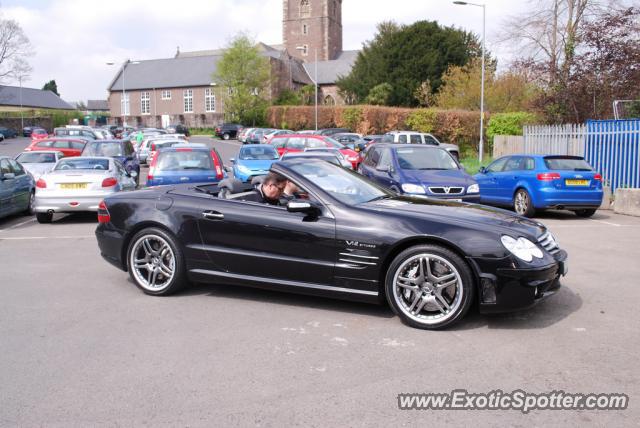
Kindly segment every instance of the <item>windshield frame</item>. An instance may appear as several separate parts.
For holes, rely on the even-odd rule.
[[[440,148],[436,146],[424,145],[419,145],[403,144],[402,147],[392,147],[392,150],[395,156],[398,168],[403,171],[435,171],[439,170],[446,171],[460,171],[460,166],[451,155],[447,150]],[[415,150],[414,154],[415,153],[423,152],[424,153],[428,153],[428,151],[439,151],[438,153],[444,152],[450,159],[454,168],[402,168],[400,163],[401,153],[398,152],[402,150]]]

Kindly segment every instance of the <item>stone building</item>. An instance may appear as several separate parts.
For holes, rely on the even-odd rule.
[[[162,127],[177,123],[183,123],[191,127],[212,127],[224,121],[224,103],[230,89],[219,86],[213,80],[217,64],[223,54],[223,49],[213,50],[182,52],[178,49],[173,58],[133,61],[128,61],[119,69],[108,88],[108,103],[112,121],[121,124],[124,120],[128,125]],[[316,74],[319,87],[319,102],[326,104],[341,104],[345,102],[337,89],[336,82],[339,77],[349,73],[357,56],[357,51],[342,51],[342,0],[283,0],[283,45],[258,45],[261,54],[270,60],[272,81],[268,96],[274,100],[285,89],[298,89],[306,85],[313,85]]]

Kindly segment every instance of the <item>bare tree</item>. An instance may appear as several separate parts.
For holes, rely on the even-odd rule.
[[[8,19],[3,19],[0,15],[0,82],[9,79],[14,79],[26,76],[30,73],[31,68],[26,59],[33,54],[33,48],[28,38],[18,23],[14,20]]]

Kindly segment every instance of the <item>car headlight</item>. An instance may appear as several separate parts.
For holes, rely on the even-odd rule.
[[[480,191],[480,189],[479,184],[473,184],[467,188],[467,193],[470,194],[475,193],[479,193]]]
[[[520,259],[527,262],[531,262],[534,257],[539,258],[543,258],[543,252],[536,244],[525,238],[521,237],[517,239],[507,235],[503,235],[501,238],[502,243],[507,250]]]
[[[244,174],[250,174],[251,172],[251,170],[247,167],[243,165],[237,165],[237,167],[238,171]]]
[[[424,194],[426,193],[423,187],[419,185],[406,183],[407,184],[402,184],[402,190],[406,193],[420,194]]]

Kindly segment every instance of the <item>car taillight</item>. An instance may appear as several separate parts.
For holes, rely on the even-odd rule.
[[[211,151],[212,160],[213,158],[216,174],[217,179],[221,179],[224,177],[222,167],[220,163],[219,159],[215,151]]]
[[[562,178],[561,177],[559,173],[540,173],[538,174],[537,175],[537,179],[540,181],[552,181],[558,179]]]
[[[109,223],[110,221],[110,215],[107,209],[107,207],[104,201],[104,200],[99,203],[98,210],[98,222],[101,223]]]
[[[36,187],[39,188],[47,188],[46,181],[41,178],[37,180]]]
[[[155,143],[151,144],[151,146],[150,151],[154,151],[156,150],[155,147]]]
[[[602,181],[602,175],[600,174],[595,174],[594,176],[594,180],[598,181]]]
[[[117,185],[117,181],[115,178],[111,177],[104,179],[102,183],[102,187],[112,187],[116,185]]]

